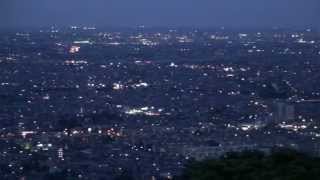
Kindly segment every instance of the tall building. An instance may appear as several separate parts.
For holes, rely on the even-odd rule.
[[[59,148],[57,152],[58,156],[58,159],[63,160],[64,160],[64,153],[63,148]]]
[[[290,104],[285,102],[276,102],[273,109],[273,118],[276,123],[287,122],[287,121],[291,121],[295,119],[295,108],[294,104]]]

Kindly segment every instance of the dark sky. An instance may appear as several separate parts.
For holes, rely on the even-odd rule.
[[[0,0],[0,28],[17,27],[35,27],[53,25],[85,25],[108,26],[134,26],[138,25],[155,26],[209,26],[243,27],[298,26],[319,26],[320,18],[320,0]]]

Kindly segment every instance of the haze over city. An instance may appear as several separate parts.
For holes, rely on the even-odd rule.
[[[319,1],[315,0],[309,0],[305,1],[297,0],[247,0],[243,1],[235,0],[203,0],[199,1],[189,0],[140,0],[136,1],[118,0],[49,0],[2,0],[0,3],[0,27],[4,28],[9,27],[33,27],[57,25],[63,26],[74,25],[101,26],[124,27],[131,27],[141,25],[157,27],[162,26],[215,27],[219,26],[248,28],[253,27],[275,27],[273,26],[288,27],[317,26],[320,9]]]

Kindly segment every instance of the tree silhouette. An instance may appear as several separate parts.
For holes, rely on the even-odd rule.
[[[182,176],[176,179],[193,180],[302,180],[306,179],[311,180],[316,180],[320,179],[320,158],[313,157],[290,150],[275,150],[270,155],[266,155],[260,152],[255,151],[251,152],[229,153],[218,159],[207,160],[200,162],[193,161],[187,165]]]

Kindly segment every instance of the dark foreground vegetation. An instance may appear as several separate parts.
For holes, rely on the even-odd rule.
[[[267,155],[261,152],[253,152],[231,153],[226,154],[225,156],[218,159],[207,160],[200,162],[190,162],[187,166],[182,177],[177,179],[190,180],[320,180],[320,158],[316,157],[312,157],[292,150],[276,150]]]
[[[250,151],[234,153],[228,153],[217,159],[213,159],[201,161],[190,161],[186,166],[181,176],[172,178],[175,180],[320,180],[320,158],[301,153],[293,150],[285,149],[275,150],[267,154],[259,151]],[[21,174],[22,179],[42,180],[42,177],[48,180],[74,180],[79,179],[79,174],[69,169],[65,169],[53,170],[44,164],[46,158],[38,154],[36,154],[22,165],[24,168]],[[113,178],[117,180],[136,180],[131,171],[124,171]],[[0,163],[0,175],[1,179],[14,179],[16,178],[5,177],[4,174],[10,173],[10,167],[4,164]],[[155,179],[165,180],[172,179],[171,177],[158,177]],[[106,180],[109,178],[101,177],[97,180]]]

